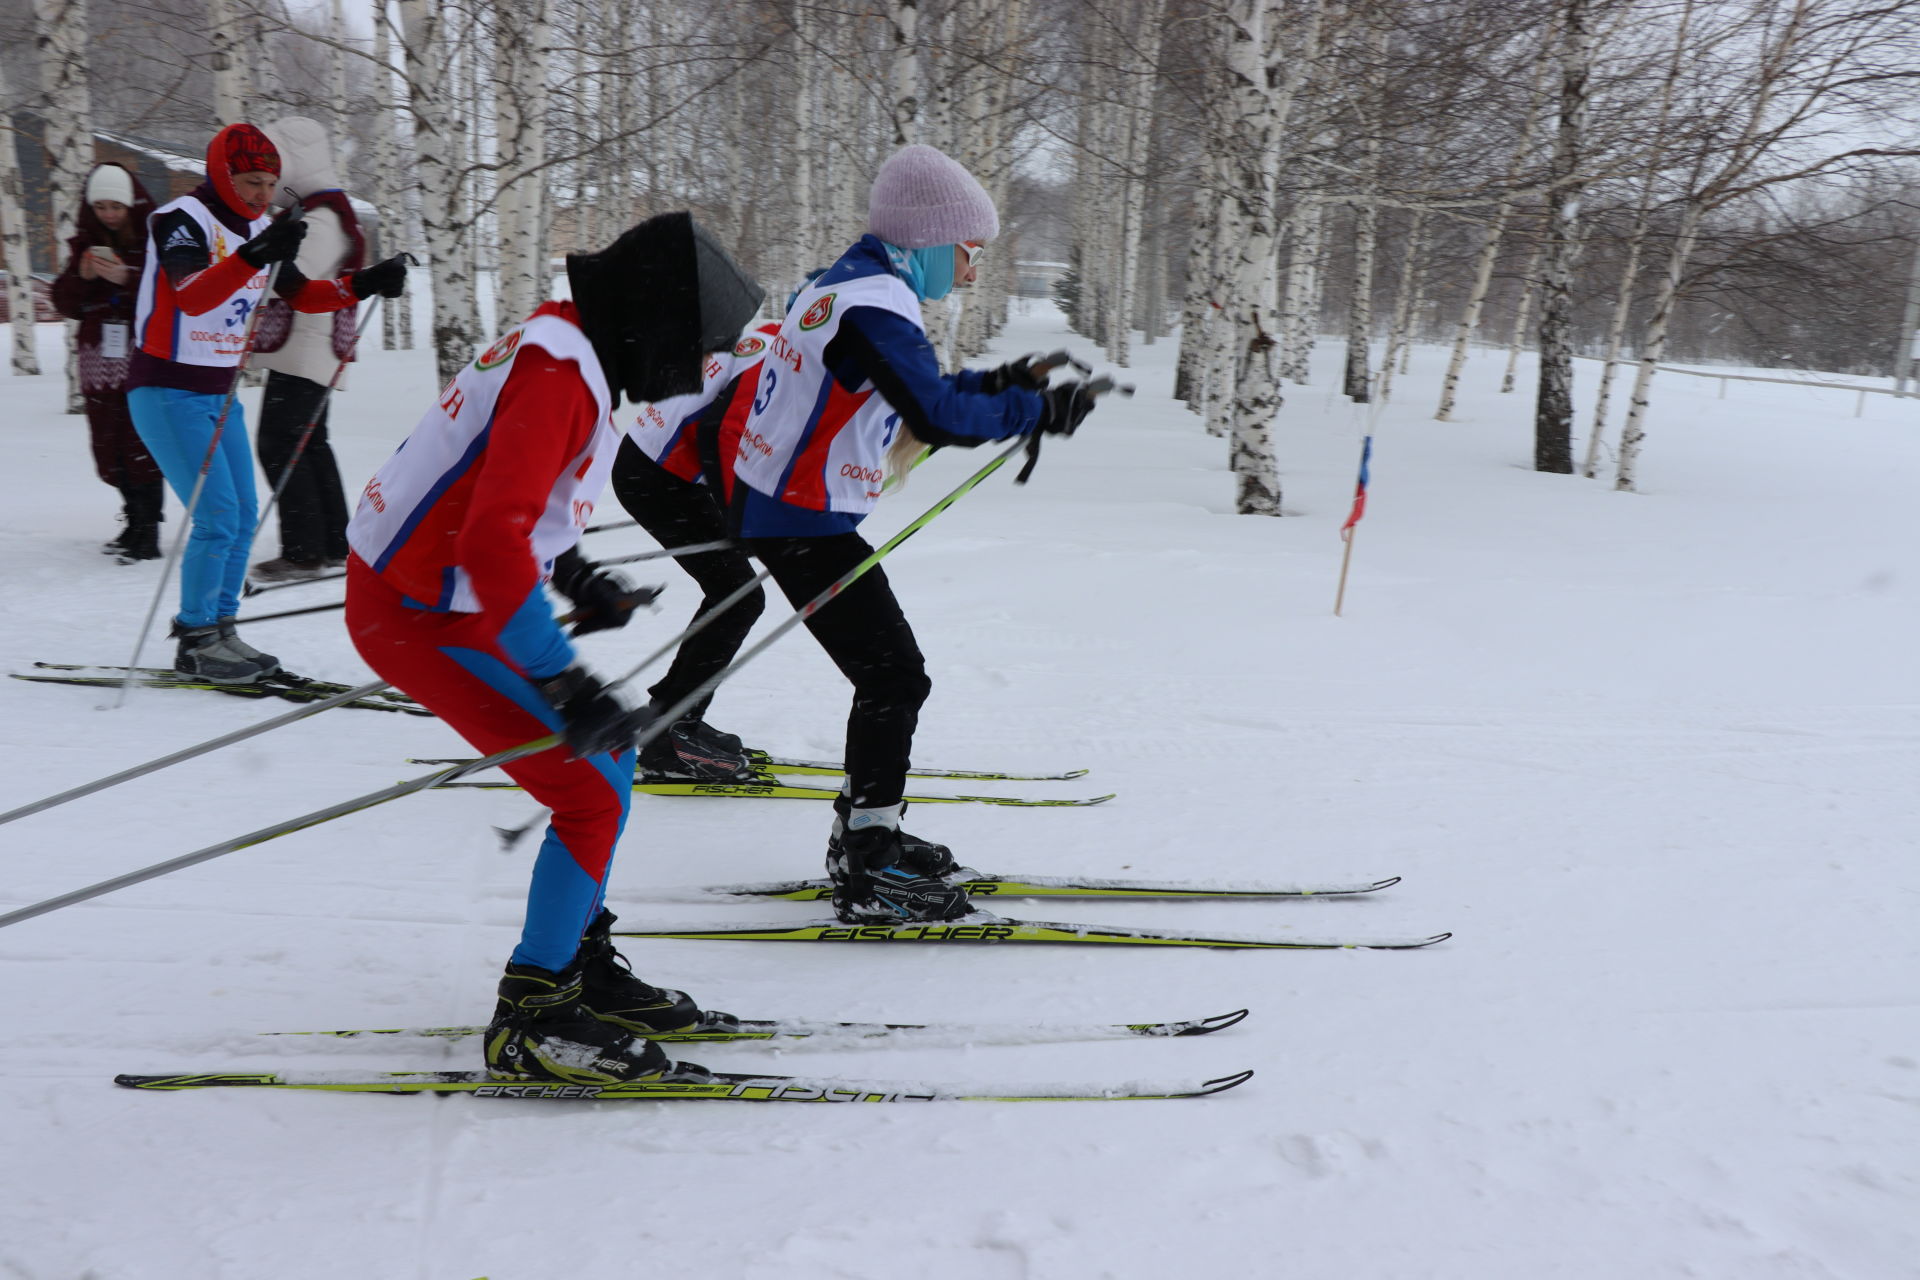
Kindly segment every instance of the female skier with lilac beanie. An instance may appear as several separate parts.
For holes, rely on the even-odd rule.
[[[960,164],[930,146],[908,146],[886,160],[871,189],[868,233],[796,295],[774,341],[738,448],[730,516],[735,533],[797,607],[813,598],[873,552],[855,528],[878,500],[890,472],[903,472],[924,446],[973,446],[1039,431],[1070,432],[1092,403],[1074,384],[1048,390],[1021,363],[943,375],[922,323],[920,306],[972,281],[979,255],[1000,229],[992,198]],[[880,567],[859,578],[805,624],[855,688],[845,751],[846,779],[827,849],[836,915],[851,922],[952,919],[972,910],[949,849],[900,831],[904,783],[918,713],[931,688],[915,637]]]

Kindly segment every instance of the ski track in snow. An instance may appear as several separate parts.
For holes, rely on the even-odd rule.
[[[515,936],[535,841],[506,852],[489,829],[533,816],[518,793],[420,794],[0,932],[8,974],[0,1276],[7,1280],[540,1279],[591,1272],[769,1280],[1324,1275],[1353,1279],[1911,1280],[1920,1274],[1920,1050],[1912,843],[1920,831],[1915,492],[1920,486],[1920,410],[1877,396],[1858,421],[1847,393],[1659,380],[1640,495],[1529,470],[1531,395],[1498,396],[1499,352],[1470,363],[1458,423],[1428,420],[1446,352],[1421,347],[1381,421],[1344,619],[1330,614],[1362,416],[1334,396],[1340,352],[1329,339],[1277,422],[1289,519],[1233,518],[1224,446],[1169,397],[1173,343],[1137,348],[1137,398],[1106,404],[1019,489],[996,476],[888,561],[935,678],[914,757],[927,766],[1092,769],[1073,783],[926,783],[928,790],[1120,798],[1085,811],[923,806],[909,823],[990,872],[1268,880],[1406,878],[1366,898],[1285,902],[1056,901],[996,905],[1023,917],[1300,934],[1456,931],[1422,953],[889,948],[657,941],[627,947],[641,974],[744,1016],[985,1022],[1179,1019],[1251,1006],[1247,1023],[1205,1039],[1071,1043],[676,1047],[714,1068],[954,1083],[1259,1075],[1220,1098],[1120,1106],[547,1104],[232,1091],[146,1095],[112,1087],[115,1071],[463,1068],[478,1050],[457,1044],[262,1041],[259,1030],[477,1023]],[[4,828],[0,902],[24,904],[417,775],[407,756],[464,753],[438,722],[342,710]],[[6,661],[125,662],[159,570],[101,557],[114,509],[54,377],[7,382],[0,460],[15,484],[0,519]],[[612,905],[628,920],[809,919],[818,905],[653,902],[648,888],[818,875],[826,805],[639,797],[614,875]],[[109,691],[4,682],[4,809],[286,710],[285,704],[143,689],[114,712]],[[837,757],[847,689],[812,642],[793,636],[720,693],[715,721],[780,754]],[[427,350],[371,355],[331,415],[349,488],[390,451],[434,392]],[[367,679],[334,613],[260,625],[255,641],[323,679]],[[618,674],[682,625],[695,597],[678,571],[649,563],[626,572],[671,586],[657,615],[582,645],[589,662]],[[985,460],[946,450],[868,522],[876,543]],[[1072,344],[1051,307],[1019,305],[991,359]],[[266,596],[263,611],[339,599],[337,583]],[[646,549],[631,529],[591,538],[589,555]]]

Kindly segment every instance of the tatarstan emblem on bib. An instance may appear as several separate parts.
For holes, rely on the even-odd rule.
[[[836,294],[829,293],[816,300],[801,316],[798,323],[800,330],[811,330],[819,328],[830,319]]]
[[[476,370],[485,371],[497,367],[511,359],[516,352],[521,338],[521,330],[515,330],[500,338],[482,354],[476,362]]]
[[[757,354],[765,348],[766,344],[764,340],[756,336],[744,338],[737,343],[733,350],[735,357],[746,358]]]

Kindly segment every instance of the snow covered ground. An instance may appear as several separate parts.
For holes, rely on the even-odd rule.
[[[1171,344],[1139,349],[1136,400],[1106,405],[1019,490],[998,476],[906,545],[889,565],[936,678],[915,758],[945,767],[1091,767],[1088,779],[1006,790],[1120,797],[1088,811],[924,806],[910,824],[988,871],[1286,880],[1406,877],[1363,901],[1003,904],[1027,917],[1308,934],[1456,931],[1452,941],[1415,953],[889,948],[657,941],[627,947],[641,973],[740,1014],[919,1020],[1162,1019],[1253,1008],[1245,1025],[1204,1040],[825,1050],[708,1047],[681,1055],[725,1069],[968,1082],[1259,1075],[1220,1098],[1127,1105],[696,1106],[114,1089],[114,1072],[470,1065],[478,1051],[255,1040],[254,1031],[481,1021],[516,931],[531,851],[503,853],[488,827],[533,812],[508,793],[419,795],[3,931],[0,1276],[24,1280],[669,1277],[721,1278],[1288,1276],[1889,1280],[1920,1275],[1920,936],[1916,916],[1920,407],[1842,393],[1661,378],[1639,496],[1528,470],[1530,395],[1498,396],[1499,354],[1475,356],[1458,423],[1430,422],[1444,352],[1422,348],[1382,419],[1344,619],[1330,613],[1359,434],[1328,343],[1278,421],[1290,519],[1234,518],[1223,446],[1169,398]],[[460,753],[438,722],[342,710],[0,830],[1,906],[28,903],[412,776],[406,756]],[[103,558],[115,497],[90,475],[82,420],[60,415],[57,376],[3,384],[0,651],[13,671],[37,659],[123,663],[159,570]],[[666,886],[818,874],[828,815],[820,804],[638,798],[611,900],[626,921],[805,918],[816,909],[652,902]],[[118,712],[91,690],[0,681],[0,810],[285,710],[206,694],[141,690]],[[720,695],[716,721],[788,754],[836,755],[846,687],[807,637],[795,635]],[[334,412],[335,445],[355,486],[403,435],[434,389],[425,351],[369,359]],[[335,614],[260,626],[253,639],[315,676],[365,679]],[[674,572],[664,614],[584,646],[603,671],[624,671],[681,624],[694,597]],[[949,451],[869,522],[884,537],[986,459]],[[1059,345],[1060,317],[1044,306],[1018,318],[1002,354]],[[597,554],[648,546],[630,531],[594,537]],[[338,597],[318,585],[268,597],[289,605]]]

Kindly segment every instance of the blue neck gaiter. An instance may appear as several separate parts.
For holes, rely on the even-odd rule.
[[[945,298],[952,288],[954,277],[954,245],[944,245],[908,250],[883,241],[890,263],[923,302]]]

